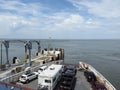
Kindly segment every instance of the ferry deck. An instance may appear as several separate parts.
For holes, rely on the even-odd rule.
[[[73,89],[72,90],[94,90],[91,88],[91,84],[89,82],[87,82],[86,78],[85,79],[84,72],[83,71],[79,71],[78,69],[75,77],[76,79],[75,79],[74,85],[73,85]],[[33,90],[37,90],[37,86],[36,86],[38,84],[38,79],[31,81],[30,83],[27,84],[23,84],[23,86],[33,89]],[[54,90],[63,90],[58,88],[59,87],[59,85],[56,86],[56,88]],[[36,86],[36,87],[35,86]]]

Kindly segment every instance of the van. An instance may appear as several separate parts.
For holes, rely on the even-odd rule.
[[[39,72],[38,79],[38,90],[42,90],[40,89],[45,90],[46,87],[47,89],[48,90],[53,90],[56,86],[59,81],[60,81],[62,73],[62,65],[54,64],[50,65],[46,70],[43,70],[40,74]]]

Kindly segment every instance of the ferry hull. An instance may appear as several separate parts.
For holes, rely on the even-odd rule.
[[[116,90],[116,89],[104,76],[98,72],[95,68],[88,64],[83,62],[79,62],[80,68],[86,70],[92,71],[95,75],[96,76],[98,81],[104,84],[107,89],[108,90]]]

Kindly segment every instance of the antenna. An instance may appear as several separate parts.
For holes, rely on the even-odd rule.
[[[48,46],[48,56],[49,54],[49,53],[51,45],[50,43],[51,37],[49,37]]]

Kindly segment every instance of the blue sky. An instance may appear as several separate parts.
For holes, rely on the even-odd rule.
[[[120,39],[120,0],[69,0],[0,0],[0,38],[5,38],[34,39],[48,39],[50,36],[54,39]]]

